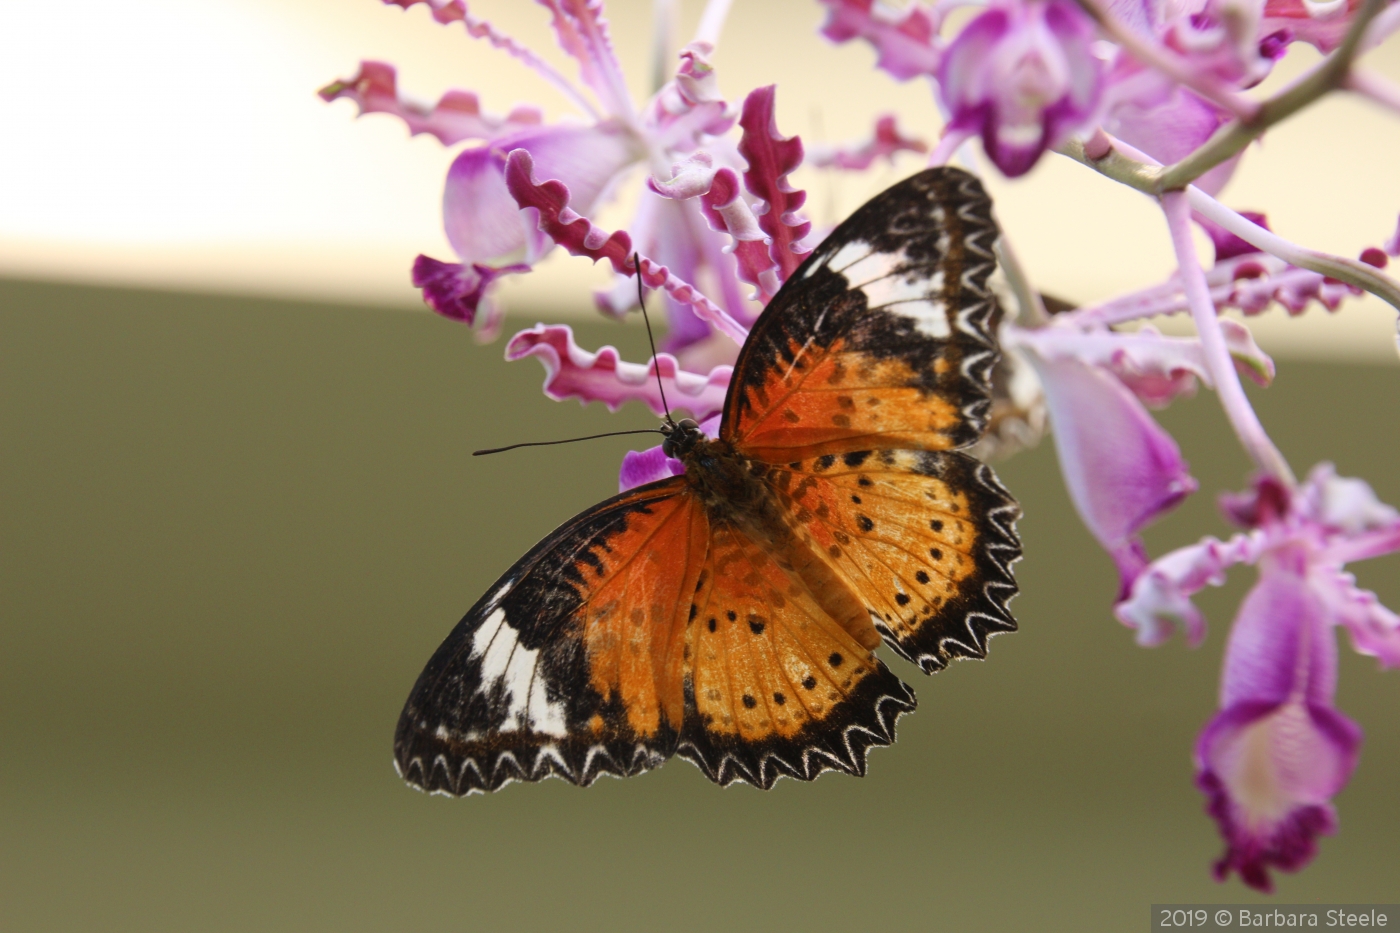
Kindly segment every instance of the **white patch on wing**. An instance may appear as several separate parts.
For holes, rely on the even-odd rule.
[[[900,266],[907,263],[902,251],[897,253],[881,252],[871,252],[859,257],[851,257],[852,261],[839,271],[852,289],[864,289],[868,283],[892,276]],[[845,252],[848,247],[844,247],[837,255]],[[862,247],[868,249],[864,243]]]
[[[895,273],[888,276],[863,283],[852,288],[858,288],[866,297],[868,307],[873,309],[896,303],[918,301],[929,298],[931,294],[937,295],[942,289],[942,275],[937,273],[931,277],[916,274],[911,276],[907,273]]]
[[[499,684],[506,703],[506,718],[499,730],[505,732],[529,728],[549,735],[566,735],[564,704],[549,701],[543,678],[537,675],[538,651],[524,648],[519,644],[518,633],[507,621],[504,609],[497,608],[474,633],[471,656],[481,659],[481,677],[478,692],[489,697]]]
[[[844,273],[846,269],[858,260],[871,254],[873,250],[871,244],[861,240],[854,240],[842,246],[824,265],[835,272]],[[812,271],[816,271],[815,265]]]
[[[494,610],[498,607],[500,602],[511,589],[516,581],[512,578],[506,580],[489,598],[485,605],[485,610],[489,612]]]
[[[548,701],[544,677],[536,677],[531,687],[528,702],[528,714],[533,729],[537,732],[558,736],[567,735],[563,704]]]
[[[503,680],[506,694],[506,707],[507,717],[500,727],[501,732],[517,731],[526,728],[529,724],[526,718],[535,671],[538,652],[522,648],[517,642],[507,664]]]
[[[473,635],[471,656],[482,658],[481,677],[481,690],[486,691],[488,683],[493,684],[500,680],[505,671],[518,638],[516,631],[507,624],[504,609],[497,608],[487,618]]]
[[[883,306],[884,311],[916,320],[915,329],[922,334],[941,339],[950,337],[951,333],[946,306],[940,301],[919,300],[894,303]]]

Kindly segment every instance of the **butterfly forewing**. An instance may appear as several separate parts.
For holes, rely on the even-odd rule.
[[[867,649],[860,646],[816,601],[789,568],[731,523],[720,521],[713,524],[712,541],[691,613],[687,713],[678,753],[694,761],[712,779],[724,785],[739,779],[766,789],[782,775],[809,780],[828,769],[863,775],[867,748],[893,742],[895,719],[915,706],[913,694]]]
[[[1000,310],[986,283],[996,264],[992,251],[997,235],[989,201],[976,178],[957,169],[928,170],[882,192],[840,225],[791,276],[757,322],[741,352],[727,396],[722,434],[745,456],[773,463],[870,448],[951,449],[971,444],[981,436],[989,403],[989,373],[998,355],[993,335]]]
[[[496,789],[511,780],[535,781],[553,774],[583,785],[602,774],[631,775],[658,764],[673,753],[683,718],[682,670],[685,614],[677,608],[688,605],[709,541],[708,521],[679,477],[627,492],[580,515],[550,535],[505,574],[455,628],[430,660],[407,701],[396,732],[395,755],[400,774],[420,788],[456,795]]]

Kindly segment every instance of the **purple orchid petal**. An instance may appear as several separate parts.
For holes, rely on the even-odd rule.
[[[733,366],[716,366],[707,374],[688,372],[681,368],[675,357],[662,352],[648,365],[624,362],[615,348],[606,345],[595,354],[578,347],[568,326],[539,324],[512,337],[506,348],[506,359],[512,361],[531,356],[538,358],[546,370],[544,393],[553,400],[576,398],[585,403],[598,400],[614,411],[630,400],[640,400],[659,416],[665,415],[656,376],[659,370],[667,399],[673,406],[691,411],[699,418],[707,417],[722,408]]]
[[[820,0],[828,9],[828,17],[821,30],[822,35],[835,43],[842,43],[858,38],[865,39],[878,53],[877,66],[901,82],[920,75],[933,75],[939,64],[938,33],[942,26],[941,17],[918,1],[902,9],[893,8],[872,0]]]
[[[1396,228],[1392,236],[1386,240],[1382,247],[1383,251],[1391,257],[1400,257],[1400,220],[1397,220]]]
[[[1095,36],[1092,22],[1069,0],[1001,0],[967,24],[948,48],[938,69],[939,90],[951,115],[948,126],[953,130],[980,131],[988,157],[1010,178],[1027,173],[1046,149],[1058,144],[1090,118],[1097,107],[1104,83],[1103,68],[1090,49]]]
[[[663,446],[659,445],[642,451],[631,451],[624,456],[619,475],[619,492],[647,483],[683,474],[687,471],[684,464],[680,459],[666,457]],[[699,427],[702,433],[711,438],[717,438],[721,416],[718,412],[700,422]]]
[[[1213,244],[1216,264],[1240,256],[1261,253],[1258,248],[1205,217],[1200,215],[1193,215],[1193,219],[1207,233]],[[1242,216],[1266,230],[1270,230],[1265,214],[1255,212],[1241,211]]]
[[[1225,543],[1209,536],[1197,544],[1172,551],[1149,564],[1135,579],[1129,593],[1115,608],[1115,616],[1125,625],[1135,630],[1137,643],[1146,646],[1154,646],[1164,643],[1178,627],[1185,633],[1188,643],[1194,646],[1200,644],[1206,633],[1205,619],[1189,598],[1207,586],[1221,586],[1226,580],[1226,570],[1235,564],[1252,562],[1258,558],[1259,542],[1255,537],[1238,534]]]
[[[672,180],[659,183],[654,177],[648,181],[650,189],[667,198],[680,199],[699,198],[711,229],[728,233],[732,241],[729,251],[737,263],[736,273],[741,280],[757,287],[755,298],[765,303],[781,285],[769,248],[769,240],[760,227],[752,210],[743,198],[737,173],[726,167],[716,169],[709,154],[701,152],[673,167]]]
[[[371,113],[386,113],[399,117],[409,128],[411,135],[430,134],[448,146],[467,139],[487,139],[528,126],[538,125],[543,120],[540,111],[532,107],[516,107],[505,117],[482,114],[477,96],[471,92],[456,90],[447,91],[434,107],[430,108],[399,98],[394,67],[382,62],[362,61],[356,76],[333,82],[317,92],[327,103],[340,98],[352,99],[358,106],[360,115]]]
[[[1237,871],[1246,884],[1264,891],[1272,890],[1269,868],[1291,871],[1303,867],[1315,854],[1317,836],[1335,831],[1335,815],[1329,801],[1345,784],[1355,766],[1361,740],[1361,729],[1332,707],[1336,676],[1336,649],[1325,607],[1305,580],[1306,558],[1300,550],[1288,549],[1262,559],[1260,578],[1242,605],[1230,637],[1221,689],[1221,711],[1204,729],[1196,746],[1197,784],[1208,797],[1208,811],[1218,822],[1228,850],[1215,866],[1217,879]]]
[[[1332,463],[1317,464],[1309,474],[1304,493],[1314,514],[1328,529],[1350,536],[1358,536],[1364,532],[1397,528],[1400,524],[1400,512],[1379,500],[1368,483],[1358,478],[1338,476]]]
[[[744,179],[746,189],[761,202],[753,207],[759,226],[770,237],[769,251],[780,277],[784,282],[811,249],[801,244],[812,225],[796,213],[805,202],[806,192],[790,186],[787,175],[800,166],[804,157],[800,137],[782,137],[777,128],[774,109],[776,86],[770,85],[751,92],[745,100],[739,122],[743,130],[738,150],[748,164]]]
[[[507,274],[530,272],[530,267],[522,263],[498,267],[476,264],[446,263],[420,254],[412,267],[412,284],[422,290],[424,302],[442,316],[469,324],[473,323],[486,292],[495,279]]]
[[[1361,0],[1350,0],[1339,6],[1320,3],[1309,3],[1304,0],[1266,0],[1259,34],[1265,35],[1286,29],[1295,38],[1313,45],[1324,53],[1330,52],[1338,46],[1361,4]]]
[[[1325,602],[1331,616],[1348,630],[1354,648],[1358,653],[1377,657],[1382,668],[1391,669],[1400,667],[1400,617],[1379,602],[1375,593],[1355,587],[1355,577],[1349,573],[1319,568],[1313,572],[1313,588]]]
[[[483,262],[508,257],[530,247],[529,239],[533,226],[507,188],[504,175],[507,153],[519,148],[529,152],[541,172],[568,185],[571,198],[582,210],[591,210],[609,182],[639,156],[631,137],[614,124],[591,126],[563,126],[543,127],[511,134],[460,153],[449,170],[444,196],[444,224],[449,241],[462,260]]]
[[[749,326],[757,316],[749,308],[736,275],[735,262],[703,216],[700,203],[679,202],[643,192],[630,227],[634,249],[673,270],[677,278],[689,282],[705,280],[716,284],[724,308],[739,322]],[[667,292],[663,291],[669,326],[661,348],[678,353],[708,341],[713,333],[711,325],[696,313],[692,305],[675,299]],[[618,317],[637,307],[637,282],[629,275],[615,273],[612,287],[595,293],[595,301],[604,313]]]
[[[397,6],[406,10],[420,3],[430,8],[433,19],[444,26],[460,21],[470,37],[488,41],[492,46],[505,52],[536,72],[552,84],[591,117],[596,119],[600,116],[591,102],[565,77],[533,52],[497,29],[488,22],[473,15],[468,11],[464,0],[382,0],[387,5]]]
[[[1146,562],[1135,534],[1157,516],[1172,508],[1197,487],[1173,439],[1153,420],[1134,395],[1117,379],[1095,367],[1072,358],[1050,359],[1029,355],[1044,388],[1062,472],[1073,502],[1088,528],[1113,557],[1121,578],[1120,600],[1127,592]]]
[[[747,329],[687,282],[682,281],[665,267],[644,256],[640,257],[640,269],[634,269],[631,237],[623,230],[609,234],[570,208],[570,190],[556,178],[537,183],[534,178],[534,163],[529,151],[518,149],[508,155],[506,167],[506,180],[509,191],[521,208],[533,210],[538,220],[538,228],[572,254],[586,256],[596,261],[606,259],[617,272],[627,274],[639,271],[645,284],[654,288],[662,288],[673,298],[690,306],[699,317],[741,345],[747,338]]]
[[[1165,165],[1169,165],[1188,155],[1213,135],[1228,120],[1229,115],[1185,88],[1167,85],[1156,83],[1158,76],[1154,73],[1149,81],[1123,82],[1114,92],[1103,124],[1104,129]],[[1240,156],[1235,156],[1200,176],[1193,184],[1210,194],[1217,194],[1232,175]]]
[[[619,492],[685,473],[684,465],[681,461],[665,456],[662,447],[658,445],[643,451],[630,451],[624,455],[619,474]]]
[[[713,50],[707,42],[694,42],[680,52],[681,62],[673,79],[656,94],[646,110],[645,117],[653,143],[658,147],[669,152],[692,152],[709,138],[726,133],[733,125],[736,118],[719,92],[716,73],[708,57]]]
[[[536,0],[552,12],[552,24],[561,48],[577,61],[584,81],[598,96],[610,114],[621,117],[633,111],[622,69],[612,46],[606,21],[602,16],[602,0]]]
[[[649,241],[636,244],[645,247],[650,258],[671,270],[682,281],[695,282],[709,279],[722,287],[723,293],[719,296],[727,309],[743,307],[744,299],[734,275],[734,260],[724,254],[720,240],[701,216],[700,204],[694,202],[669,200],[644,190],[640,199],[655,215]],[[663,292],[668,320],[667,332],[660,346],[666,352],[677,353],[710,337],[713,331],[710,325],[695,313],[693,306]]]
[[[878,159],[884,159],[892,164],[897,153],[903,151],[925,153],[929,151],[929,145],[919,138],[907,137],[900,133],[894,115],[885,114],[878,117],[873,137],[860,143],[843,146],[811,146],[807,153],[806,164],[810,166],[848,170],[866,170]]]
[[[1195,338],[1167,337],[1146,324],[1136,332],[1101,330],[1082,331],[1070,326],[1055,326],[1037,329],[1007,328],[1003,336],[1004,345],[1027,347],[1044,359],[1074,359],[1103,368],[1114,374],[1146,404],[1153,407],[1163,407],[1178,397],[1193,394],[1197,378],[1211,386],[1209,374],[1199,340]],[[1274,362],[1257,346],[1247,328],[1235,321],[1222,321],[1228,346],[1239,370],[1262,385],[1268,385],[1274,374]]]

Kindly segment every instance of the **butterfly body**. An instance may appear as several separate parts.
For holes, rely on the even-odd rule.
[[[915,706],[914,695],[873,653],[882,642],[931,673],[956,657],[983,657],[988,636],[1016,628],[1005,604],[1016,590],[1009,568],[1020,552],[1013,526],[1019,509],[986,466],[957,450],[977,440],[985,423],[998,308],[986,285],[996,233],[988,201],[974,177],[954,169],[931,169],[895,186],[853,214],[795,271],[756,323],[735,367],[717,438],[705,437],[692,420],[666,425],[664,451],[684,463],[684,474],[623,492],[568,521],[512,567],[467,614],[431,659],[407,701],[395,738],[396,766],[410,784],[457,796],[554,775],[585,785],[601,774],[632,775],[679,754],[721,785],[740,780],[767,788],[781,776],[810,779],[827,769],[863,775],[867,748],[893,742],[895,719]]]
[[[882,641],[863,602],[817,550],[811,535],[802,533],[793,525],[790,497],[773,484],[774,474],[764,462],[743,459],[728,442],[700,437],[682,455],[687,486],[705,510],[712,527],[732,526],[772,556],[779,568],[800,580],[820,606],[866,649],[875,649]]]

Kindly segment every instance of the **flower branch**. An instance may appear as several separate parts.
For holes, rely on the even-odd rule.
[[[1301,247],[1263,228],[1225,206],[1194,185],[1187,185],[1186,192],[1192,208],[1250,244],[1291,264],[1360,288],[1377,296],[1400,311],[1400,284],[1367,263]],[[1098,130],[1087,143],[1076,139],[1067,140],[1057,151],[1119,182],[1149,195],[1160,196],[1163,169],[1146,155]]]
[[[1245,394],[1228,349],[1219,318],[1210,297],[1204,273],[1197,259],[1191,230],[1190,203],[1183,192],[1169,192],[1162,196],[1162,207],[1166,217],[1184,288],[1201,341],[1206,364],[1225,412],[1245,448],[1260,469],[1291,487],[1296,485],[1296,479],[1282,454],[1269,438]]]
[[[1371,71],[1353,69],[1347,76],[1344,87],[1359,94],[1373,102],[1400,115],[1400,86]]]
[[[1376,295],[1400,312],[1400,284],[1368,263],[1301,247],[1254,223],[1194,186],[1188,186],[1186,194],[1193,209],[1250,244],[1291,264],[1355,286]]]
[[[1164,169],[1156,180],[1157,192],[1182,188],[1211,169],[1236,155],[1273,125],[1281,122],[1329,92],[1344,86],[1367,26],[1386,5],[1387,0],[1365,0],[1339,46],[1310,71],[1272,97],[1260,104],[1253,117],[1236,120],[1224,127],[1187,157]]]

